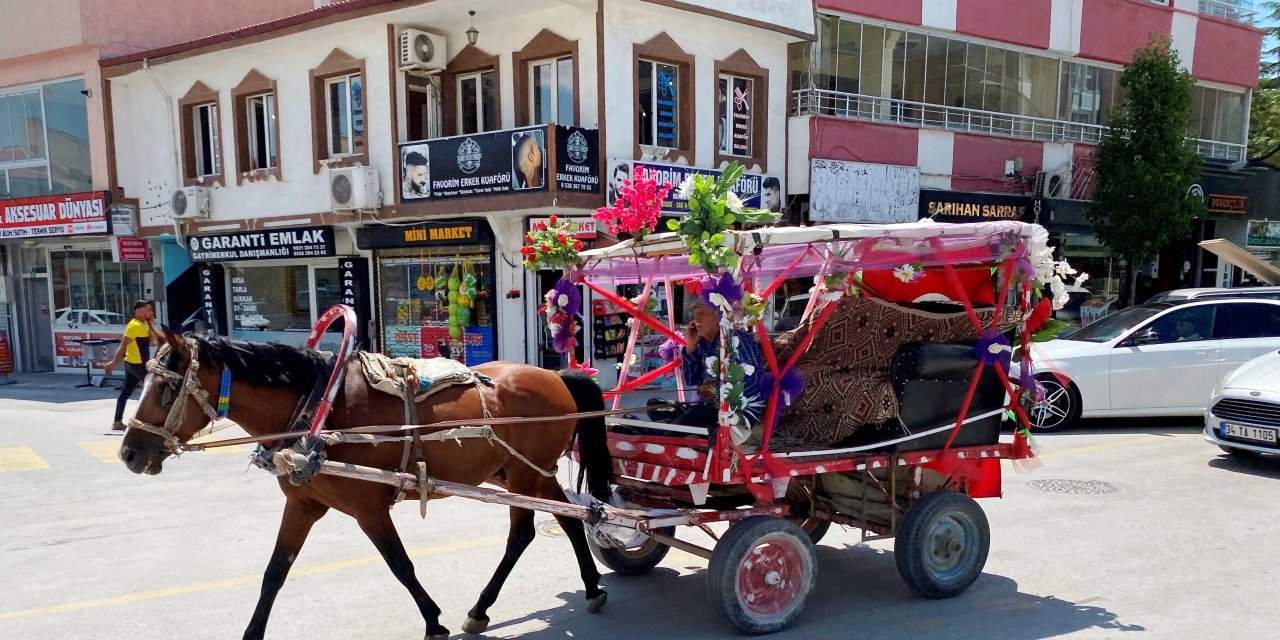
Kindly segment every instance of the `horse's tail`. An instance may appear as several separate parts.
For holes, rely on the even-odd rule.
[[[589,492],[598,500],[607,501],[611,494],[612,458],[608,448],[606,426],[603,416],[579,419],[575,433],[581,465]],[[573,398],[578,412],[592,412],[601,411],[605,408],[603,394],[597,383],[583,371],[574,369],[560,371],[560,377]],[[578,482],[582,484],[581,476]]]

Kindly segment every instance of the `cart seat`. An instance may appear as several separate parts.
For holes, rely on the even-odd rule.
[[[963,309],[955,305],[907,305],[860,297],[842,299],[807,350],[797,361],[796,369],[804,380],[804,390],[780,417],[774,436],[779,443],[793,446],[797,443],[831,445],[846,441],[863,427],[895,423],[902,413],[900,396],[891,379],[891,366],[899,349],[908,343],[972,344],[979,336]],[[799,328],[780,335],[774,342],[779,362],[785,362],[803,339],[817,314],[812,314]],[[1008,330],[1018,323],[1020,315],[1016,309],[1006,307],[1001,314],[1001,330]],[[975,310],[984,327],[989,324],[995,309],[988,307]],[[908,395],[915,399],[914,385]]]

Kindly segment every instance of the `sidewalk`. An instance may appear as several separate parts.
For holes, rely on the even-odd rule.
[[[76,385],[84,384],[86,379],[83,373],[77,374],[67,374],[47,372],[39,373],[12,373],[7,376],[14,384],[0,385],[0,400],[9,399],[64,403],[111,398],[117,398],[122,378],[118,375],[108,379],[108,387],[77,387]],[[101,375],[95,375],[93,379],[96,384],[101,379]]]

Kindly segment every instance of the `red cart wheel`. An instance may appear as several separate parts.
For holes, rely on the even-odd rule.
[[[810,537],[792,522],[765,516],[755,516],[743,520],[730,528],[714,550],[707,576],[706,589],[710,603],[738,633],[753,635],[771,633],[787,627],[799,615],[816,581],[816,550]]]

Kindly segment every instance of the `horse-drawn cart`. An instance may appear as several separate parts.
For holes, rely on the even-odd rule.
[[[737,631],[753,635],[783,629],[797,617],[815,584],[818,566],[814,545],[832,524],[859,528],[864,540],[894,538],[898,572],[913,591],[931,599],[957,596],[981,574],[991,542],[987,520],[974,498],[1001,496],[1001,460],[1031,459],[1022,387],[1007,375],[1009,360],[1028,339],[1025,323],[1038,288],[1054,273],[1038,226],[1014,222],[949,225],[927,223],[782,227],[717,233],[703,240],[732,252],[735,267],[712,274],[690,263],[688,245],[678,234],[657,234],[580,254],[583,261],[548,298],[549,314],[572,306],[583,286],[631,315],[631,332],[609,408],[577,399],[576,411],[523,413],[493,404],[475,381],[480,414],[438,413],[425,431],[406,403],[404,426],[353,426],[347,417],[339,428],[322,428],[334,399],[333,382],[359,378],[339,365],[327,385],[316,384],[320,411],[302,412],[312,427],[309,437],[285,439],[278,428],[227,443],[274,442],[258,459],[266,466],[300,484],[334,476],[387,485],[400,497],[421,500],[424,516],[429,498],[460,496],[587,522],[591,554],[618,575],[642,574],[656,566],[671,547],[709,559],[705,590],[713,607]],[[605,417],[610,426],[605,440],[580,427],[574,455],[589,472],[604,459],[611,466],[612,495],[602,495],[598,472],[591,494],[533,492],[554,474],[554,463],[517,441],[522,429],[551,422],[588,423]],[[188,337],[188,360],[159,357],[150,367],[180,393],[132,425],[147,434],[167,439],[168,452],[187,450],[200,420],[172,419],[172,406],[196,401],[212,419],[217,413],[205,400],[213,373],[197,375],[200,345]],[[720,332],[715,355],[697,364],[715,384],[710,400],[699,399],[681,375],[690,354],[675,291],[682,287],[686,305],[696,297],[717,313]],[[807,281],[811,298],[798,328],[772,336],[759,310],[786,282]],[[447,460],[431,459],[432,446],[457,448],[473,442],[500,455],[499,471],[480,478],[449,477]],[[667,336],[666,363],[647,373],[632,375],[633,354],[642,331]],[[677,402],[636,409],[625,404],[669,375],[677,378]],[[404,442],[402,464],[373,463],[344,451],[374,442]],[[497,574],[463,629],[480,632],[501,581]],[[714,424],[694,424],[669,418],[698,403],[711,402]],[[591,610],[604,606],[604,596],[583,568]],[[701,530],[710,542],[698,545],[674,534],[679,525]],[[764,364],[754,365],[740,357],[747,341],[756,341]],[[655,317],[648,302],[655,295],[666,296],[666,317]],[[431,638],[443,630],[420,598]],[[523,549],[509,547],[502,578]],[[1001,440],[1002,425],[1010,423],[1014,435]],[[486,479],[504,488],[475,487]],[[343,352],[334,361],[356,360]]]

